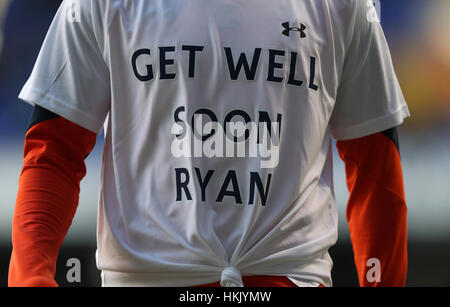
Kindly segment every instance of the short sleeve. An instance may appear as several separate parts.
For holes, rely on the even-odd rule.
[[[31,76],[20,93],[19,98],[33,105],[36,104],[57,114],[83,127],[96,133],[100,132],[110,108],[110,85],[109,70],[105,62],[100,47],[102,43],[98,41],[103,29],[101,15],[97,12],[93,12],[96,8],[95,1],[85,0],[64,0],[55,17],[47,34]]]
[[[339,140],[347,140],[367,136],[400,125],[410,114],[395,73],[388,45],[375,9],[371,0],[354,1],[354,19],[349,47],[347,49],[345,60],[333,113],[330,120],[330,128],[334,137]]]

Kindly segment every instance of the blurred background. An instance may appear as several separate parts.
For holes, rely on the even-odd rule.
[[[399,130],[400,142],[408,209],[409,265],[407,286],[450,286],[450,17],[450,0],[404,0],[386,1],[382,3],[382,22],[391,50],[396,71],[410,109],[412,116]],[[0,0],[0,24],[4,24],[3,51],[0,60],[0,286],[6,286],[9,260],[11,249],[11,223],[22,160],[24,136],[32,108],[17,99],[18,93],[30,74],[49,25],[61,1],[57,0],[12,0],[4,19],[1,13],[6,11],[8,0]],[[61,286],[100,286],[100,276],[95,264],[96,227],[98,188],[103,140],[100,135],[94,151],[87,160],[88,174],[82,182],[79,209],[61,251],[57,268],[57,280]],[[333,277],[335,286],[357,286],[357,281],[345,212],[348,195],[345,183],[344,165],[334,150],[335,171],[334,175],[337,204],[339,211],[339,242],[330,250],[334,260]],[[80,259],[82,266],[82,283],[70,284],[66,281],[67,262],[71,257]]]

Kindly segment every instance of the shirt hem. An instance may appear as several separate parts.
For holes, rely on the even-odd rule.
[[[94,119],[83,112],[79,110],[75,109],[62,100],[53,96],[47,94],[39,89],[28,86],[24,86],[22,90],[19,95],[19,99],[20,99],[31,105],[38,105],[70,121],[76,124],[97,134],[99,134],[103,125],[100,121]]]

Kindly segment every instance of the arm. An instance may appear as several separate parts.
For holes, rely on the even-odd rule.
[[[337,146],[340,156],[345,163],[348,189],[350,193],[347,209],[347,216],[360,286],[404,286],[406,281],[407,261],[407,212],[396,128],[384,132],[348,141],[338,141]],[[381,263],[380,282],[370,282],[367,278],[367,273],[373,266],[366,262],[372,258],[377,258]]]
[[[77,207],[81,180],[85,175],[86,171],[84,159],[95,146],[96,134],[37,106],[34,109],[31,124],[25,138],[24,155],[24,163],[20,177],[12,228],[12,239],[13,249],[10,263],[8,285],[13,286],[57,286],[54,277],[56,269],[57,255],[73,219]]]

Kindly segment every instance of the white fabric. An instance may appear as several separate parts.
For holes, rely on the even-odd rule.
[[[28,102],[40,105],[94,132],[99,132],[105,121],[105,137],[98,221],[98,262],[104,286],[186,286],[217,282],[240,286],[241,275],[281,275],[303,282],[331,285],[331,260],[327,251],[337,240],[337,218],[333,188],[331,135],[338,139],[358,138],[399,125],[409,114],[394,72],[387,44],[380,24],[369,14],[373,7],[370,2],[351,0],[241,0],[237,1],[117,0],[65,0],[50,29],[32,74],[19,97]],[[230,118],[234,121],[248,121],[248,132],[257,131],[250,125],[260,123],[261,135],[250,132],[248,140],[249,152],[219,151],[220,137],[233,141],[223,129]],[[206,144],[215,139],[215,145],[191,152],[182,146],[198,139],[189,128],[199,111],[211,125],[200,126]],[[234,71],[241,54],[246,56],[249,65],[238,74]],[[270,150],[264,150],[264,142],[269,118],[272,126]]]
[[[243,287],[243,282],[241,274],[239,270],[233,267],[227,267],[222,271],[220,285],[223,287]]]

